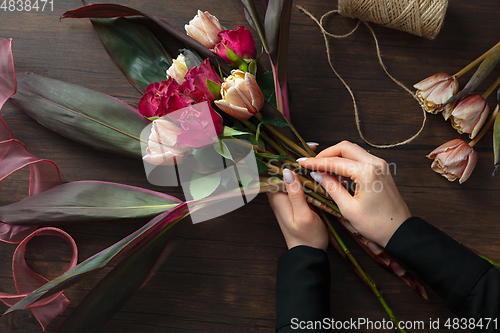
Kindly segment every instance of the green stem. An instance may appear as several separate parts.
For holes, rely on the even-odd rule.
[[[456,78],[458,78],[469,71],[471,69],[481,62],[481,61],[485,59],[488,54],[498,47],[500,47],[500,42],[487,51],[475,60],[458,72],[454,75],[452,75]]]
[[[404,329],[399,327],[399,323],[395,316],[383,297],[380,293],[376,285],[373,280],[364,270],[359,264],[353,256],[345,245],[340,237],[323,211],[319,211],[322,219],[326,224],[329,230],[340,247],[343,252],[343,256],[350,262],[357,273],[362,279],[365,283],[372,291],[378,299],[382,305],[389,316],[391,321],[396,325],[400,332],[405,333]]]
[[[298,134],[291,124],[287,121],[291,129],[292,129],[299,139],[304,145],[304,147],[307,147],[306,150],[299,146],[270,124],[264,124],[265,128],[267,129],[280,140],[301,156],[308,157],[315,156],[314,152],[307,146],[304,141]],[[257,114],[253,115],[260,121],[263,119],[261,114],[257,113]]]
[[[313,191],[311,191],[306,194],[313,198],[319,201],[323,204],[324,204],[338,213],[341,214],[340,210],[339,209],[334,203],[327,199],[323,197],[317,193]]]
[[[264,140],[265,141],[277,151],[279,155],[288,155],[287,151],[285,150],[281,147],[266,134],[261,131],[260,135]],[[256,133],[256,126],[249,121],[248,120],[245,120],[241,121],[244,125],[254,133]]]

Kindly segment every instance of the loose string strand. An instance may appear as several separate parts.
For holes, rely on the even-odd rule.
[[[353,105],[356,125],[358,132],[362,140],[371,146],[377,148],[390,148],[407,144],[419,136],[423,129],[424,129],[427,117],[425,109],[414,93],[403,84],[392,76],[388,71],[382,59],[379,43],[375,33],[368,23],[358,19],[358,23],[351,31],[344,35],[336,35],[325,30],[323,24],[324,19],[331,14],[339,12],[338,10],[333,10],[323,14],[319,21],[311,13],[301,6],[297,5],[300,10],[311,18],[319,27],[324,38],[328,62],[332,70],[344,86],[349,93],[351,97]],[[423,120],[420,129],[411,137],[401,142],[398,142],[394,144],[375,144],[366,139],[361,129],[361,124],[358,107],[356,101],[353,91],[347,83],[336,70],[332,62],[330,48],[327,36],[338,38],[343,38],[347,37],[356,31],[359,26],[360,22],[363,22],[369,29],[374,39],[379,63],[388,77],[412,96],[420,105],[423,113]]]

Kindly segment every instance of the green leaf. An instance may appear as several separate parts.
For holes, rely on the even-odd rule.
[[[245,8],[246,14],[245,13],[246,17],[248,15],[251,19],[253,24],[251,24],[257,32],[263,46],[267,53],[269,51],[268,46],[266,39],[266,32],[255,6],[254,2],[251,0],[241,0]]]
[[[287,127],[289,126],[286,120],[282,118],[276,117],[269,117],[271,118],[266,118],[261,121],[259,125],[264,124],[268,124],[272,125],[276,127]]]
[[[30,196],[18,202],[0,207],[0,220],[6,223],[22,225],[58,225],[79,222],[122,220],[127,221],[153,217],[178,205],[181,201],[173,196],[136,187],[113,183],[94,181],[80,181],[63,184],[35,195]]]
[[[282,9],[284,2],[290,2],[292,1],[273,0],[269,0],[265,16],[264,24],[265,30],[265,34],[269,50],[269,53],[274,64],[276,61],[278,56],[279,48],[280,28],[280,24]]]
[[[102,151],[115,153],[139,159],[142,158],[140,139],[141,132],[150,122],[135,109],[115,98],[80,86],[48,78],[30,73],[25,73],[17,76],[17,93],[11,97],[12,101],[30,116],[44,126],[64,136]]]
[[[493,143],[494,161],[495,169],[493,173],[493,175],[495,174],[500,165],[500,118],[497,113],[494,124],[493,129]],[[500,89],[498,89],[497,92],[497,107],[500,107]]]
[[[260,134],[260,129],[262,125],[267,124],[274,125],[272,126],[279,127],[287,127],[289,126],[287,122],[283,118],[275,117],[270,117],[272,118],[267,118],[262,120],[258,125],[256,129],[256,138],[258,141]]]
[[[131,21],[125,18],[113,18],[109,19],[91,19],[95,29],[98,34],[101,41],[112,59],[136,89],[143,93],[149,84],[155,82],[159,82],[166,79],[166,72],[172,63],[172,58],[164,49],[152,32],[143,25]]]
[[[233,157],[231,153],[231,152],[226,144],[223,140],[219,140],[219,142],[216,142],[213,146],[216,152],[218,153],[225,158],[230,160],[234,161]]]
[[[71,313],[59,328],[57,333],[80,333],[93,332],[100,328],[106,321],[114,315],[142,285],[153,269],[175,231],[177,224],[168,226],[152,239],[141,247],[118,265],[99,282]]]
[[[272,104],[275,108],[276,106],[276,95],[273,75],[272,71],[268,71],[259,76],[258,76],[256,80],[263,94],[265,100]]]
[[[259,175],[260,174],[267,172],[270,168],[262,161],[260,159],[256,159],[258,171]]]
[[[215,150],[213,146],[208,146],[210,147],[206,147],[198,149],[193,149],[192,152],[195,159],[202,164],[210,168],[219,169],[223,165],[223,161],[221,155]]]
[[[242,168],[238,168],[238,174],[240,183],[243,188],[246,188],[254,179],[252,173],[253,172],[245,172],[249,170]]]
[[[155,120],[160,119],[160,117],[154,116],[152,117],[148,117],[147,119],[151,121],[151,122]]]
[[[180,51],[184,56],[185,58],[186,67],[187,65],[188,69],[199,66],[202,62],[203,60],[197,53],[189,49],[185,48]]]
[[[497,45],[486,57],[481,63],[481,64],[465,86],[459,93],[451,97],[447,100],[443,106],[435,110],[435,112],[440,109],[444,107],[446,104],[455,102],[469,93],[475,90],[484,80],[491,72],[496,66],[500,60],[500,45]]]
[[[219,186],[221,182],[221,173],[217,172],[209,174],[202,174],[194,172],[191,179],[189,186],[191,196],[192,196],[193,200],[198,200],[203,199],[211,195]]]
[[[186,216],[188,212],[186,203],[181,203],[172,209],[157,216],[141,228],[120,241],[84,261],[63,274],[30,293],[25,297],[7,310],[4,314],[25,308],[42,298],[50,296],[86,279],[92,275],[106,267],[108,264],[122,255],[133,253],[137,249],[137,245],[146,242],[155,236],[171,224],[176,223]]]
[[[228,126],[224,126],[223,128],[223,132],[222,136],[227,137],[229,137],[243,135],[249,134],[249,132],[243,132]]]
[[[221,96],[220,92],[221,90],[221,86],[217,83],[207,78],[206,81],[207,87],[217,101],[218,98],[219,100]]]
[[[257,155],[268,158],[277,159],[284,159],[288,158],[288,155],[275,155],[266,153],[256,152],[255,152]]]
[[[252,59],[248,65],[248,72],[255,76],[256,76],[258,67],[257,65],[257,61],[254,59]]]

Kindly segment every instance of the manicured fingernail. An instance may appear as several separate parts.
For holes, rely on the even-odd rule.
[[[283,172],[283,177],[286,183],[289,184],[293,183],[294,182],[294,178],[290,170],[288,169],[284,169]]]
[[[311,172],[310,175],[316,182],[321,184],[323,180],[323,176],[320,174],[315,172]]]
[[[311,147],[312,146],[318,146],[319,144],[320,143],[312,142],[307,142],[306,144]]]
[[[309,158],[305,157],[300,157],[302,158],[298,158],[296,161],[298,162],[305,161]]]

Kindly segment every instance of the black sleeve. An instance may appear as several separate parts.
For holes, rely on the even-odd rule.
[[[489,324],[488,330],[475,328],[474,332],[496,332],[500,325],[500,275],[497,269],[438,229],[419,218],[413,217],[404,222],[391,238],[385,249],[394,255],[415,272],[441,297],[452,312],[463,318],[473,318],[477,321],[482,318],[485,325],[485,318],[497,319]]]
[[[298,321],[321,321],[325,318],[330,318],[330,272],[328,259],[325,251],[307,246],[296,246],[289,250],[279,259],[276,283],[276,309],[277,313],[276,326],[276,332],[282,333],[291,332],[323,332],[319,330],[305,330],[293,329],[298,327]]]

